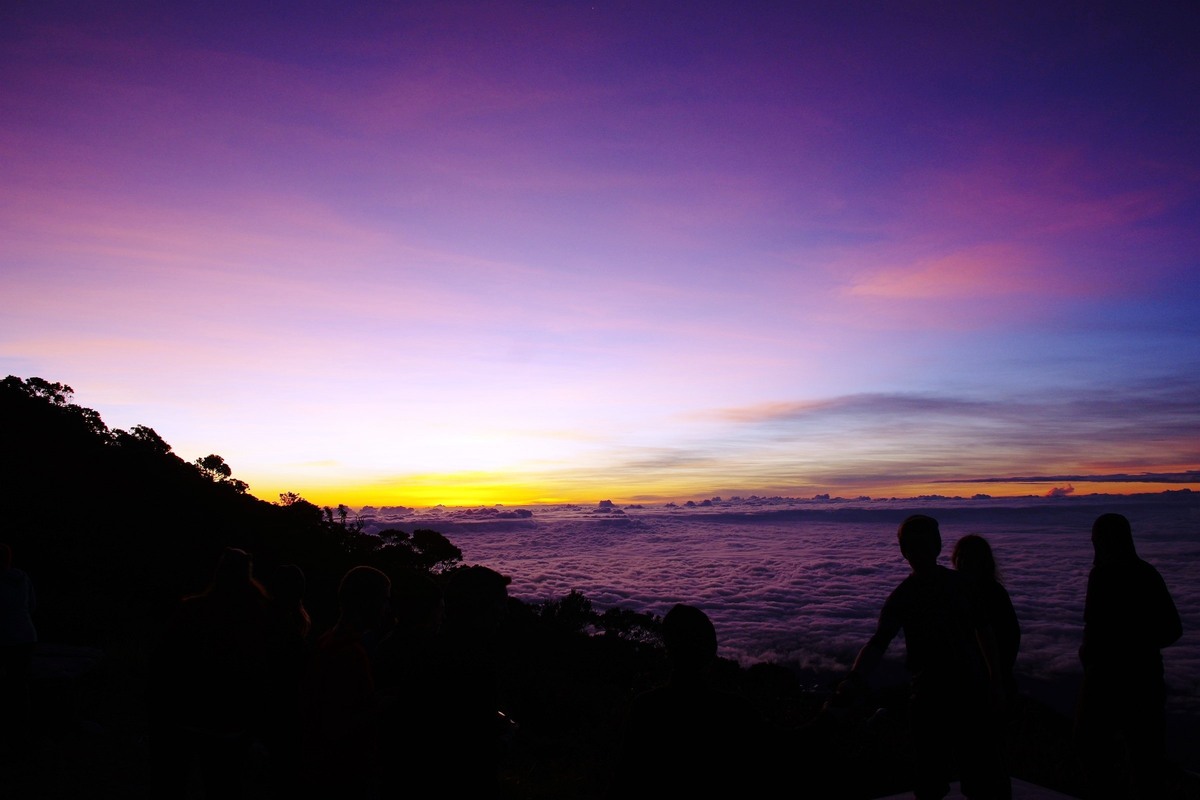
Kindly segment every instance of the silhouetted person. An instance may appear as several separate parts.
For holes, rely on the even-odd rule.
[[[237,798],[245,795],[248,762],[260,744],[270,677],[268,650],[274,619],[266,592],[253,575],[251,555],[243,550],[228,547],[219,559],[211,584],[201,593],[184,598],[171,629],[167,632],[157,663],[159,736],[156,795],[164,797],[181,796],[193,761],[199,770],[206,797]]]
[[[392,632],[397,641],[409,644],[427,644],[440,632],[445,621],[446,609],[444,594],[437,582],[428,573],[412,571],[401,574],[393,589],[392,600],[392,609],[395,619],[395,625]]]
[[[12,551],[9,545],[0,543],[0,718],[3,729],[3,744],[17,750],[26,748],[33,740],[30,689],[30,680],[32,657],[38,638],[32,615],[36,608],[36,598],[32,581],[26,573],[12,564]]]
[[[995,637],[997,660],[995,666],[999,669],[1007,703],[1005,708],[996,709],[996,715],[990,725],[981,726],[981,734],[994,734],[997,756],[1004,758],[995,771],[995,786],[987,796],[1011,798],[1011,780],[1008,774],[1006,736],[1008,724],[1007,707],[1017,698],[1017,687],[1014,671],[1021,640],[1021,629],[1010,595],[1002,583],[991,546],[985,538],[976,534],[969,534],[959,539],[952,552],[951,561],[958,573],[964,577],[966,588],[979,624],[991,629]]]
[[[772,784],[766,771],[771,764],[763,749],[767,743],[765,722],[744,697],[713,687],[712,670],[717,661],[717,639],[714,625],[703,611],[690,605],[676,604],[664,617],[662,631],[670,667],[668,683],[635,696],[626,721],[613,796],[645,798],[758,797]]]
[[[388,609],[391,580],[382,572],[370,566],[356,566],[345,573],[338,589],[339,617],[334,627],[317,640],[305,691],[306,698],[304,788],[312,798],[345,798],[359,800],[372,791],[376,780],[377,724],[381,706],[370,661],[362,642],[364,635],[378,625]]]
[[[1160,572],[1136,555],[1129,521],[1122,515],[1109,513],[1098,517],[1091,528],[1095,559],[1088,579],[1080,657],[1085,674],[1076,716],[1076,734],[1082,757],[1089,798],[1157,798],[1163,796],[1165,759],[1165,708],[1166,696],[1161,649],[1175,643],[1182,634],[1181,619]]]
[[[1015,696],[1017,689],[1014,671],[1021,640],[1021,627],[1010,596],[1002,581],[991,546],[985,538],[976,534],[968,534],[957,541],[950,560],[957,571],[965,578],[966,586],[976,614],[981,623],[990,627],[994,633],[1002,682],[1009,697]]]
[[[312,627],[311,617],[304,603],[304,597],[307,581],[303,570],[295,564],[285,564],[276,568],[268,586],[269,592],[280,618],[287,627],[297,633],[301,639],[307,639]]]
[[[506,737],[511,735],[511,724],[501,712],[498,647],[503,625],[508,615],[508,577],[483,566],[469,566],[452,572],[444,591],[445,617],[438,641],[432,698],[436,704],[435,716],[430,720],[430,741],[438,744],[437,749],[426,750],[425,754],[435,774],[443,776],[446,795],[490,798],[499,794],[499,769]]]
[[[898,529],[899,546],[912,571],[885,600],[875,632],[857,656],[849,676],[839,685],[838,694],[842,696],[860,691],[885,654],[890,642],[903,630],[906,648],[906,666],[911,676],[908,713],[912,745],[914,793],[919,800],[945,798],[956,770],[960,770],[964,795],[974,798],[992,797],[997,778],[997,751],[987,736],[980,737],[978,728],[990,721],[991,690],[1000,693],[998,669],[993,679],[991,665],[996,660],[994,635],[979,625],[961,575],[936,563],[943,546],[937,521],[931,517],[917,514],[906,518]]]
[[[437,761],[444,758],[447,745],[436,731],[441,726],[444,713],[438,694],[429,689],[442,683],[437,655],[445,611],[442,587],[429,573],[412,570],[394,574],[391,602],[394,623],[389,633],[379,642],[372,656],[378,688],[390,698],[380,719],[381,798],[405,797],[411,794],[415,774],[423,774]]]
[[[269,757],[269,776],[274,798],[295,798],[302,786],[303,744],[303,717],[302,713],[304,681],[309,668],[312,648],[310,642],[311,618],[303,600],[306,587],[306,578],[300,567],[294,564],[288,564],[275,568],[267,585],[276,619],[272,638],[268,643],[269,684],[263,737]]]

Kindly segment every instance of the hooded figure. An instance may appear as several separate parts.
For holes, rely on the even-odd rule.
[[[1166,691],[1161,650],[1177,641],[1183,633],[1180,616],[1160,572],[1136,555],[1129,521],[1118,513],[1101,514],[1092,527],[1094,564],[1089,576],[1085,603],[1083,639],[1079,654],[1085,674],[1076,717],[1076,732],[1091,797],[1162,797],[1165,761],[1165,711]]]

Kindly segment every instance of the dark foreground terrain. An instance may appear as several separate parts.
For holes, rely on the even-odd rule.
[[[5,798],[46,800],[86,798],[153,798],[149,780],[144,675],[139,675],[137,654],[43,644],[37,661],[34,689],[35,722],[20,745],[0,751],[0,784]],[[791,731],[816,719],[827,696],[827,676],[805,675],[771,667],[743,669],[724,663],[722,679],[750,697],[779,728],[781,770],[792,778],[791,796],[866,799],[901,793],[908,789],[902,687],[878,691],[862,704],[845,710],[823,723],[821,743],[814,749],[810,737],[791,737]],[[615,662],[602,667],[581,650],[574,655],[592,662],[573,678],[565,672],[573,656],[565,651],[559,661],[529,673],[520,730],[509,746],[503,764],[504,797],[532,800],[608,798],[622,717],[635,681],[653,680],[619,668]],[[1082,796],[1078,771],[1071,748],[1070,719],[1055,706],[1069,701],[1070,686],[1041,684],[1022,696],[1014,708],[1009,740],[1013,776],[1076,797]],[[250,752],[249,797],[272,798],[265,777],[266,754]],[[1200,778],[1178,766],[1172,777],[1170,798],[1200,798]],[[1193,738],[1173,742],[1173,750],[1194,745],[1196,731],[1175,723],[1172,735]],[[397,769],[413,770],[398,753],[392,759]],[[197,783],[188,797],[203,797]]]

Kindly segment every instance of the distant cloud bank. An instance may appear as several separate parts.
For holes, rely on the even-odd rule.
[[[1190,484],[1200,482],[1200,469],[1182,472],[1162,473],[1137,473],[1053,475],[1036,476],[993,477],[934,481],[940,483],[1053,483],[1076,482],[1117,483],[1169,483]]]

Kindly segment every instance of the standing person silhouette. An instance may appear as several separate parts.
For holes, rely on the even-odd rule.
[[[984,537],[976,534],[969,534],[959,539],[952,552],[951,561],[956,571],[964,577],[967,592],[980,624],[990,628],[995,636],[998,667],[1007,707],[1017,698],[1017,688],[1014,671],[1021,640],[1021,629],[1010,595],[1001,580],[991,545]],[[980,733],[994,737],[996,761],[993,772],[995,781],[990,797],[1011,798],[1011,780],[1008,770],[1005,746],[1008,716],[1002,708],[987,725],[981,725]]]
[[[267,649],[269,674],[263,730],[263,742],[269,755],[269,776],[276,798],[292,798],[301,794],[304,771],[303,735],[305,719],[303,712],[305,681],[312,654],[311,617],[304,603],[307,580],[303,570],[296,563],[277,566],[267,584],[275,619]]]
[[[1165,710],[1166,694],[1161,649],[1175,643],[1183,633],[1180,615],[1162,577],[1154,567],[1137,556],[1128,519],[1119,514],[1106,513],[1096,519],[1091,530],[1095,557],[1087,584],[1083,639],[1079,654],[1085,674],[1076,713],[1076,739],[1080,749],[1089,798],[1160,798],[1165,791]]]
[[[450,743],[435,731],[453,731],[453,725],[444,719],[445,707],[441,700],[442,693],[431,689],[441,686],[445,676],[440,663],[440,633],[445,614],[443,588],[430,573],[414,570],[397,570],[392,576],[391,608],[396,623],[379,643],[371,657],[379,691],[395,700],[384,707],[379,723],[381,767],[379,798],[399,798],[411,794],[413,784],[423,775],[433,775],[435,765],[449,759],[445,752]]]
[[[338,587],[339,616],[335,626],[318,638],[311,656],[304,694],[303,796],[319,800],[330,798],[361,800],[373,796],[377,780],[377,721],[383,707],[368,654],[363,644],[364,637],[379,626],[388,612],[391,582],[385,573],[368,565],[360,565],[347,570]]]
[[[886,599],[874,634],[857,655],[849,676],[838,687],[836,700],[855,694],[882,660],[891,641],[903,630],[906,648],[906,666],[910,674],[909,717],[915,798],[939,800],[948,794],[956,768],[960,769],[964,795],[973,798],[994,798],[996,757],[992,741],[978,735],[978,728],[990,719],[990,699],[1000,691],[994,634],[977,620],[962,575],[936,563],[943,545],[937,520],[919,513],[905,518],[898,530],[899,549],[913,570]]]
[[[662,634],[670,667],[669,682],[634,697],[625,724],[612,797],[629,798],[761,797],[766,795],[775,784],[766,770],[772,766],[766,750],[768,730],[761,716],[744,696],[720,689],[715,684],[713,670],[717,663],[717,635],[712,621],[700,608],[678,603],[663,617]]]
[[[1017,690],[1014,670],[1021,640],[1021,627],[1010,596],[1001,579],[990,543],[978,534],[967,534],[956,543],[951,559],[955,569],[966,579],[966,588],[980,622],[990,627],[995,634],[999,667],[1006,694],[1011,700]]]
[[[267,643],[271,638],[273,621],[267,592],[254,576],[252,554],[242,549],[227,547],[218,559],[211,582],[202,592],[182,598],[157,649],[154,668],[156,729],[155,734],[155,796],[167,798],[187,796],[192,766],[199,769],[202,796],[209,798],[242,798],[250,791],[250,764],[261,738],[270,674]]]
[[[429,720],[431,740],[441,745],[435,750],[424,750],[424,769],[430,774],[445,775],[448,795],[480,799],[501,797],[500,769],[506,740],[514,733],[511,720],[501,712],[503,694],[501,681],[509,603],[507,587],[512,579],[484,566],[467,566],[452,572],[443,590],[444,620],[437,635],[432,669],[437,671],[429,691],[437,704],[437,714]]]

